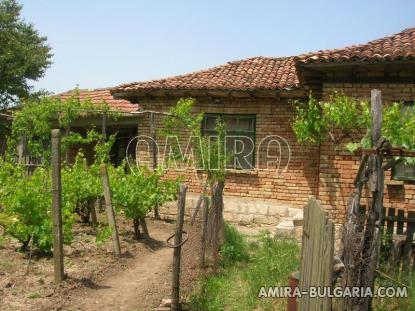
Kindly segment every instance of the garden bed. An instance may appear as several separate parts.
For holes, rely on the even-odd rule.
[[[12,240],[4,240],[0,249],[0,300],[2,304],[1,309],[6,311],[27,310],[37,311],[44,310],[134,310],[139,307],[143,310],[149,310],[153,307],[157,306],[161,299],[170,296],[170,278],[172,251],[164,246],[165,239],[174,232],[174,224],[161,221],[148,220],[148,224],[151,239],[135,240],[132,231],[132,224],[123,217],[118,217],[118,222],[123,256],[119,259],[114,256],[110,240],[98,246],[95,241],[95,230],[89,225],[77,223],[74,227],[74,240],[70,246],[65,246],[65,272],[68,278],[61,284],[56,286],[53,282],[53,257],[33,253],[28,269],[28,253],[17,251],[19,244]],[[122,283],[122,277],[136,285],[127,293],[123,284],[116,284],[116,282]],[[149,281],[140,283],[140,279]],[[110,300],[114,298],[111,305]]]

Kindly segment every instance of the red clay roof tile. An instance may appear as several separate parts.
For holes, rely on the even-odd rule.
[[[325,50],[300,55],[296,60],[298,64],[314,63],[337,62],[374,62],[387,61],[410,60],[415,60],[415,28],[408,28],[397,34],[369,42],[365,44],[355,45],[339,49]]]
[[[243,60],[230,62],[226,64],[197,72],[156,80],[124,84],[111,89],[111,93],[144,93],[156,90],[222,90],[239,91],[262,90],[282,90],[300,87],[297,67],[302,64],[313,63],[342,62],[375,62],[384,61],[415,60],[415,28],[409,28],[397,34],[363,44],[337,49],[327,50],[309,53],[294,57],[276,58],[256,57]]]
[[[82,100],[88,98],[93,102],[91,103],[101,104],[102,102],[106,102],[110,108],[124,112],[133,112],[139,110],[139,105],[131,103],[130,101],[123,99],[114,99],[110,92],[110,88],[101,88],[103,89],[84,90],[86,89],[76,90],[71,90],[57,95],[62,99],[66,99],[70,97],[77,96]]]
[[[208,69],[184,75],[176,76],[168,78],[143,82],[138,82],[121,85],[111,90],[112,94],[120,92],[126,93],[139,91],[143,92],[161,89],[166,90],[178,89],[183,90],[227,90],[231,91],[262,90],[271,90],[293,88],[297,87],[299,83],[293,57],[281,58],[256,57],[243,60],[230,62],[226,64]]]

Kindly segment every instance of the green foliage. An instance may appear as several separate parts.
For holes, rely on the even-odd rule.
[[[200,282],[198,291],[193,294],[191,298],[191,302],[192,310],[204,311],[241,310],[286,310],[286,299],[258,299],[259,288],[263,287],[286,286],[287,278],[291,272],[298,270],[300,249],[297,241],[283,238],[278,239],[273,237],[267,232],[256,237],[254,242],[249,243],[241,236],[228,228],[227,237],[231,239],[226,242],[235,245],[245,245],[240,251],[248,254],[247,260],[238,261],[240,260],[229,261],[227,265],[223,265],[224,269],[218,275],[209,275]]]
[[[224,266],[228,266],[240,261],[246,261],[249,257],[247,247],[248,246],[244,237],[235,227],[225,224],[224,230],[224,234],[225,242],[221,247],[220,252],[221,257],[221,261]]]
[[[136,220],[143,217],[156,206],[159,206],[168,201],[176,199],[178,188],[178,182],[174,181],[161,179],[162,174],[160,170],[152,172],[144,168],[135,170],[129,174],[125,174],[125,166],[123,165],[116,168],[109,166],[109,175],[112,193],[113,204],[117,207],[123,209],[127,218]]]
[[[322,116],[321,107],[317,101],[310,95],[308,102],[304,103],[296,101],[296,109],[297,115],[295,120],[293,124],[293,129],[296,135],[298,141],[302,143],[316,143],[320,142],[322,138],[321,133],[326,126],[326,124]]]
[[[336,93],[326,102],[318,102],[311,95],[307,103],[295,102],[297,111],[297,115],[293,123],[293,129],[299,142],[304,143],[317,143],[325,139],[330,135],[336,144],[343,143],[345,138],[349,140],[345,146],[348,150],[352,152],[359,148],[370,148],[370,131],[371,123],[370,106],[367,101],[359,101]],[[408,109],[404,110],[401,103],[395,103],[383,107],[383,113],[382,136],[386,138],[394,147],[401,147],[412,150],[415,149],[415,113],[413,109]],[[366,130],[366,135],[359,140],[356,140],[362,130]],[[340,137],[335,138],[333,132],[340,131]]]
[[[0,3],[0,66],[1,77],[0,82],[0,108],[8,106],[17,99],[29,98],[31,88],[28,80],[36,80],[44,75],[45,71],[51,63],[51,48],[48,46],[46,37],[41,37],[31,24],[20,17],[22,7],[15,0],[2,0]]]
[[[184,129],[189,132],[191,136],[197,136],[197,137],[201,135],[201,123],[203,119],[203,113],[195,115],[192,113],[192,109],[196,101],[192,98],[182,98],[177,102],[176,106],[172,107],[169,112],[171,114],[164,119],[164,128],[162,133],[166,135],[171,135],[180,136],[183,132]]]
[[[52,236],[51,201],[51,184],[50,173],[49,169],[39,168],[29,177],[25,177],[24,170],[26,169],[15,164],[2,162],[0,166],[0,204],[3,208],[2,214],[9,218],[13,219],[12,223],[5,226],[6,233],[12,236],[21,242],[24,248],[27,246],[31,238],[33,238],[33,245],[38,248],[44,251],[50,251],[53,242]],[[72,234],[71,230],[73,222],[73,216],[72,209],[70,204],[63,204],[64,239],[66,243],[70,242],[72,238]]]
[[[63,100],[56,97],[42,97],[39,101],[31,100],[24,102],[20,110],[15,112],[12,127],[12,134],[9,145],[10,145],[9,151],[14,152],[16,144],[23,136],[27,141],[27,151],[33,157],[44,158],[44,160],[48,160],[50,156],[50,150],[51,132],[52,128],[67,128],[76,119],[82,116],[84,110],[93,111],[89,113],[94,115],[94,111],[103,109],[104,110],[108,109],[108,105],[104,102],[100,105],[93,104],[89,99],[81,101],[77,98],[73,97]],[[62,139],[63,151],[72,144],[84,144],[100,139],[99,134],[92,130],[85,139],[78,134],[71,132],[69,136]]]
[[[201,130],[201,123],[203,119],[203,113],[197,114],[192,113],[192,109],[196,101],[190,97],[186,99],[180,99],[175,106],[170,109],[170,115],[164,119],[164,124],[162,134],[166,136],[170,136],[177,137],[179,142],[181,136],[186,133],[193,138],[193,147],[195,159],[195,166],[202,169],[207,173],[208,183],[212,186],[215,182],[225,180],[226,176],[226,165],[229,155],[225,155],[225,139],[226,133],[225,128],[225,124],[218,118],[215,129],[218,136],[213,139],[202,135]],[[181,155],[179,146],[172,144],[172,149],[175,154],[175,158],[184,162],[188,160]]]
[[[99,173],[96,167],[88,167],[85,159],[82,153],[79,153],[73,165],[69,166],[65,166],[62,170],[62,182],[63,202],[70,204],[73,208],[82,206],[96,200],[98,197],[102,196],[102,188],[101,181],[99,177]]]
[[[359,103],[352,99],[343,95],[340,95],[335,93],[335,94],[331,96],[328,102],[321,103],[323,111],[323,114],[322,114],[324,122],[329,130],[339,128],[348,133],[352,131],[357,128],[361,128],[362,126],[366,126],[365,121],[361,112],[363,106],[367,106],[367,102],[361,102]]]
[[[111,237],[112,233],[112,228],[108,225],[104,225],[106,226],[100,226],[96,228],[96,244],[98,245],[102,245],[107,240]]]

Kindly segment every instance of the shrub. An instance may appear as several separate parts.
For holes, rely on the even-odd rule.
[[[6,233],[20,241],[24,250],[27,246],[32,238],[33,245],[41,250],[46,252],[50,251],[53,243],[52,230],[51,205],[52,200],[51,195],[51,178],[49,169],[40,168],[36,169],[32,176],[26,177],[24,173],[25,168],[11,163],[2,162],[0,166],[0,204],[3,208],[3,214],[14,221],[5,226]],[[72,230],[73,218],[72,209],[70,204],[63,204],[63,224],[65,243],[72,241]]]
[[[139,237],[138,224],[140,219],[146,216],[155,206],[159,206],[168,201],[176,199],[178,185],[178,181],[161,180],[161,171],[150,172],[148,169],[142,168],[133,171],[129,174],[126,174],[124,165],[116,168],[112,167],[109,168],[110,181],[112,193],[113,202],[116,207],[123,209],[126,217],[134,221],[134,230],[137,239]]]

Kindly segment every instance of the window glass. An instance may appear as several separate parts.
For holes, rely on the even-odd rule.
[[[396,180],[415,180],[415,165],[411,165],[404,162],[406,161],[402,161],[394,166],[392,170],[392,178]],[[413,112],[414,106],[414,102],[412,101],[407,101],[403,103],[402,111],[402,115],[405,116],[409,113]]]
[[[212,136],[216,134],[214,130],[216,123],[216,119],[219,118],[225,123],[225,128],[227,133],[226,148],[229,158],[228,167],[235,169],[254,169],[255,153],[255,127],[256,115],[243,115],[221,114],[205,114],[204,116],[202,132],[206,135]]]

